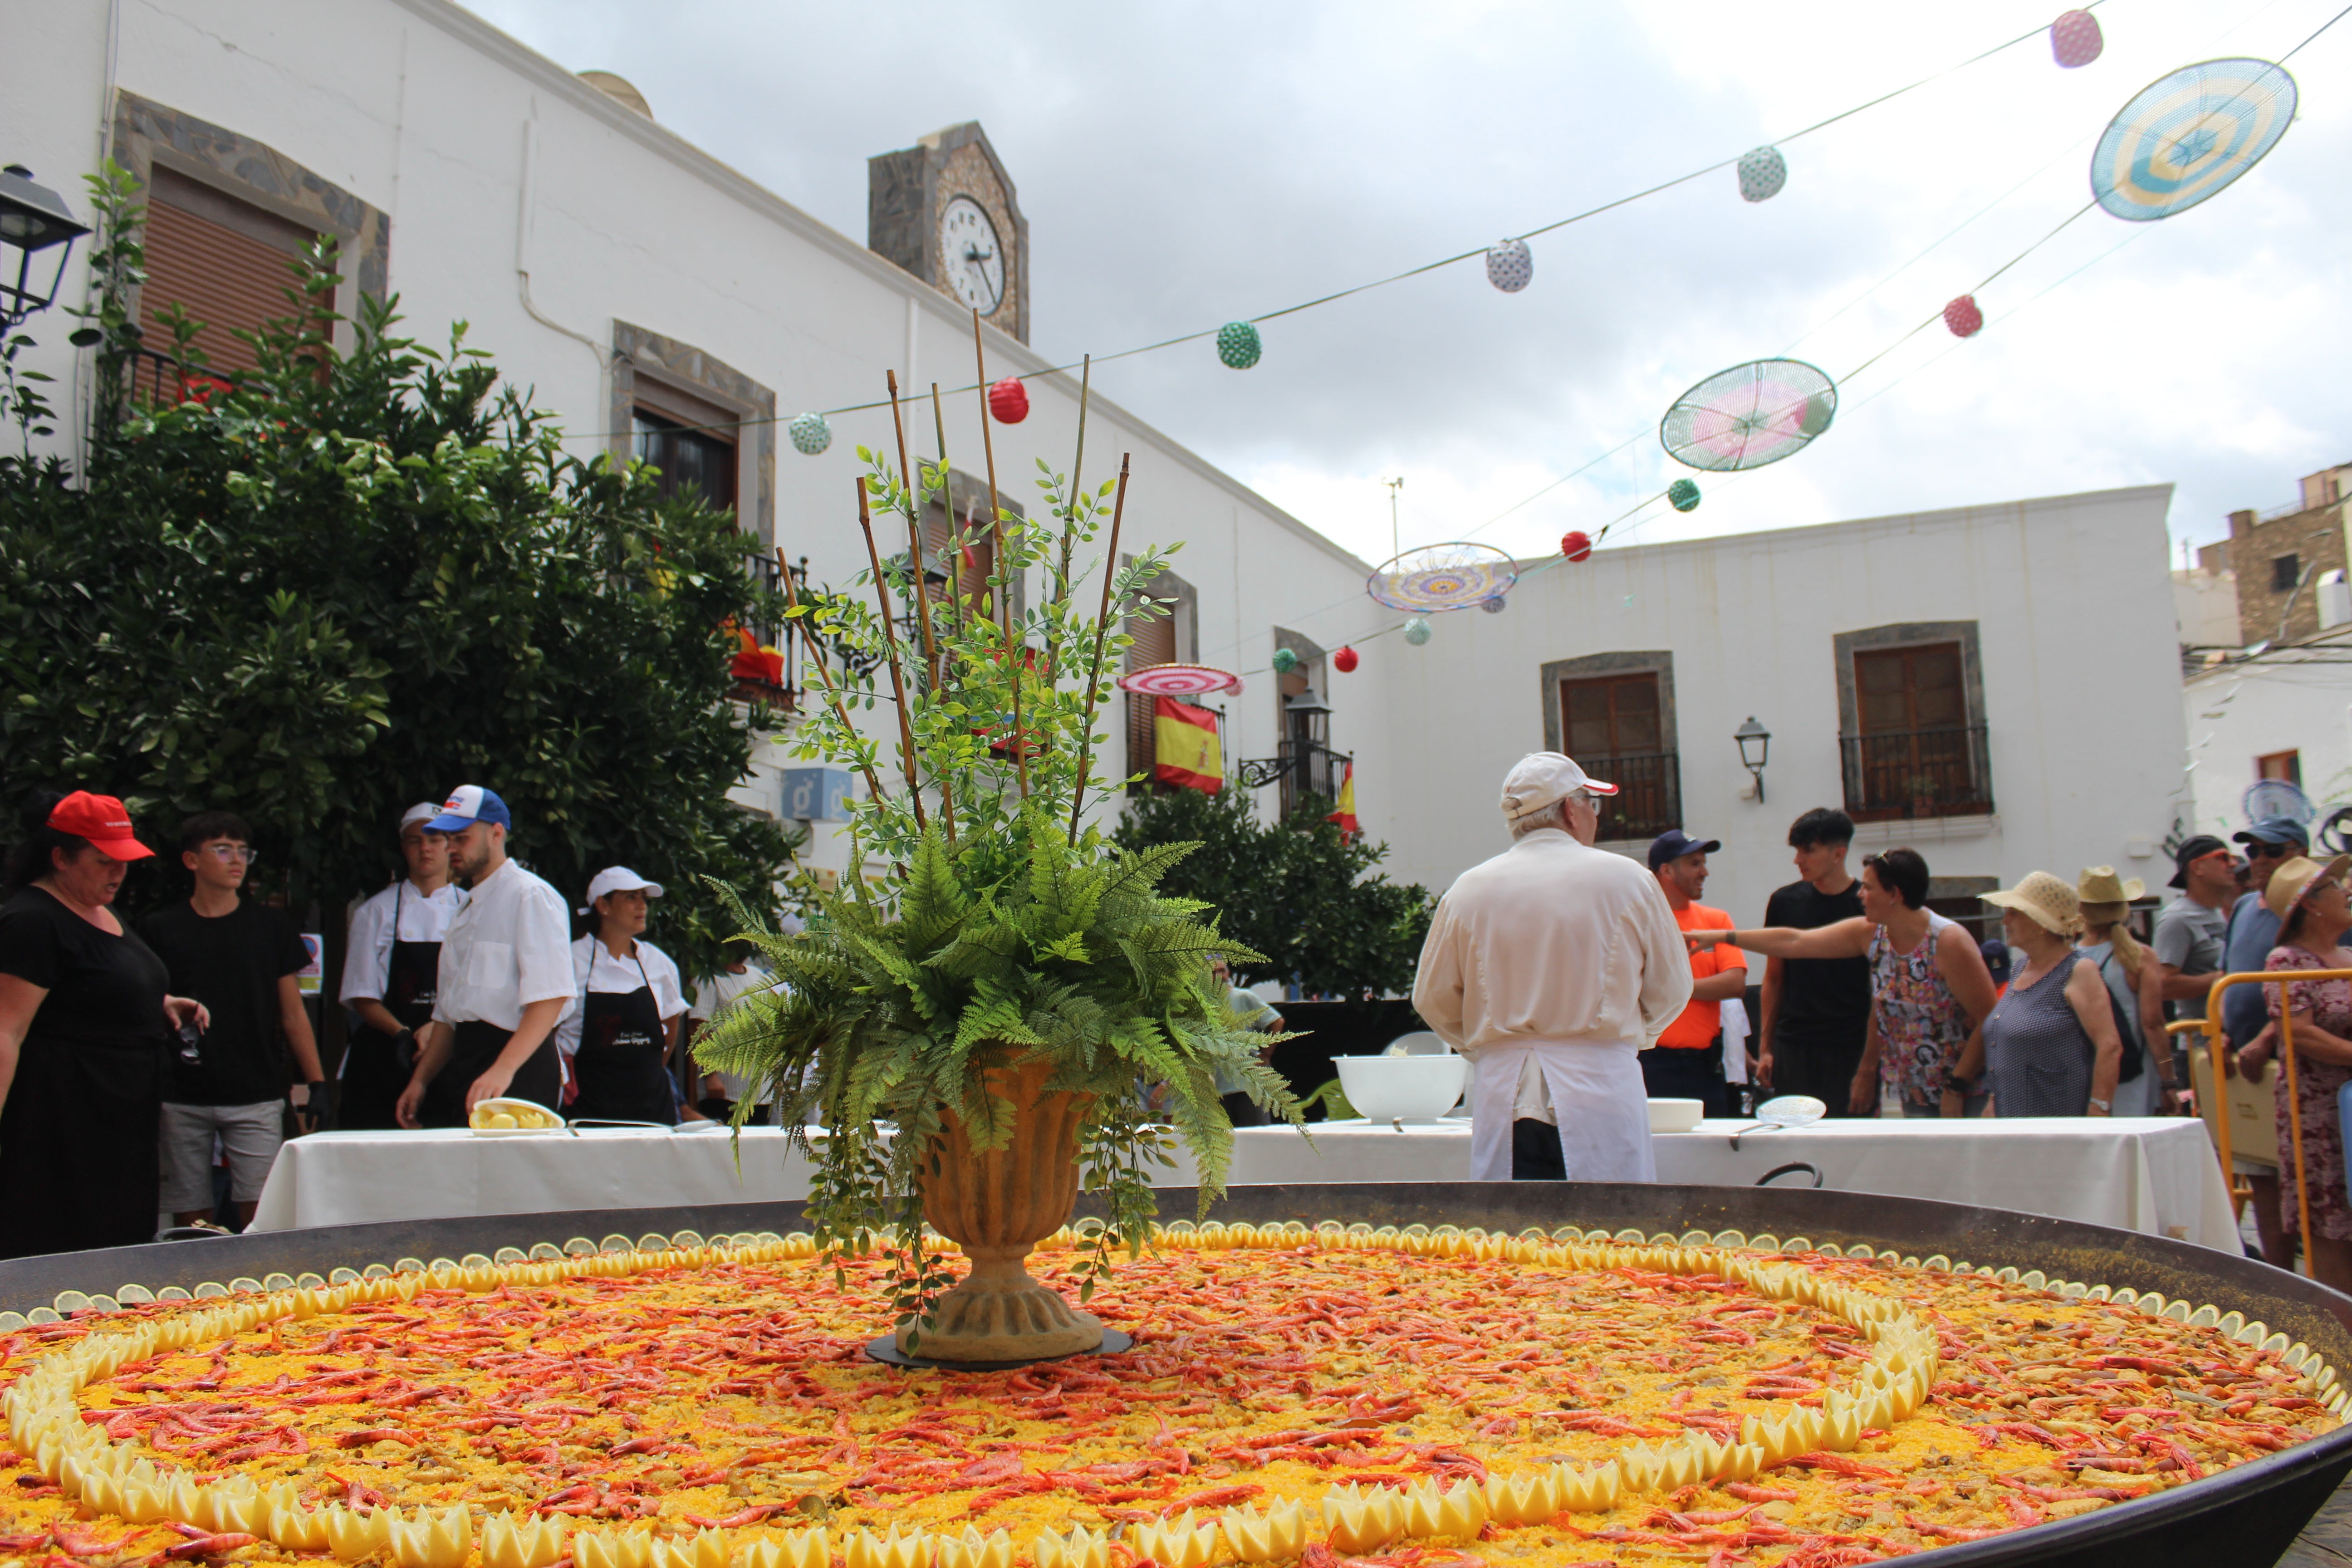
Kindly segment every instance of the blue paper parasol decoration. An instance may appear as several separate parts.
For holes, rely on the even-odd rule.
[[[1391,608],[1432,612],[1465,609],[1502,596],[1516,582],[1517,574],[1513,557],[1497,547],[1460,542],[1425,547],[1401,554],[1374,572],[1367,580],[1367,593],[1378,602]]]
[[[1762,467],[1795,454],[1829,427],[1836,412],[1837,392],[1829,375],[1811,364],[1790,359],[1767,359],[1732,367],[1706,378],[1676,399],[1662,421],[1659,437],[1668,454],[1689,468],[1730,472]]]
[[[2253,58],[2225,58],[2183,68],[2158,80],[2134,97],[2104,132],[2093,154],[2090,181],[2095,201],[2108,213],[2129,221],[2155,221],[2183,212],[2219,193],[2267,154],[2285,132],[2294,115],[2298,96],[2294,80],[2283,67]]]

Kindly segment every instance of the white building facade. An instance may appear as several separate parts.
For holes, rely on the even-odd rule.
[[[2153,487],[1603,552],[1525,581],[1502,614],[1443,616],[1426,647],[1383,637],[1345,674],[1328,657],[1386,616],[1362,595],[1368,565],[1099,395],[1089,410],[1087,476],[1098,482],[1133,454],[1125,539],[1181,546],[1168,589],[1180,609],[1158,655],[1248,673],[1247,690],[1222,700],[1226,763],[1277,756],[1293,722],[1284,703],[1308,684],[1329,702],[1328,743],[1355,759],[1358,817],[1393,849],[1391,873],[1436,889],[1508,842],[1495,806],[1500,777],[1522,752],[1561,746],[1629,784],[1624,831],[1680,826],[1725,841],[1708,900],[1754,921],[1769,889],[1789,880],[1786,825],[1808,805],[1844,805],[1864,819],[1861,847],[1918,846],[1956,901],[2027,872],[2106,862],[2161,882],[2184,742],[2165,527],[2168,488]],[[211,261],[284,251],[299,234],[336,234],[347,246],[346,310],[361,291],[398,294],[409,333],[434,342],[452,321],[560,421],[582,456],[725,427],[720,474],[743,529],[838,585],[865,565],[854,510],[855,447],[891,445],[887,408],[835,415],[829,451],[801,457],[783,428],[794,413],[875,402],[890,370],[908,390],[970,385],[974,367],[970,310],[952,295],[798,209],[620,100],[443,0],[57,0],[15,16],[0,152],[86,209],[78,177],[108,155],[133,169]],[[924,141],[918,165],[980,180],[987,232],[1020,250],[1002,284],[1014,302],[984,335],[991,378],[1047,368],[1026,345],[1026,228],[994,152],[968,126]],[[1008,500],[1031,504],[1036,459],[1067,468],[1077,425],[1075,375],[1032,378],[1027,419],[994,427],[995,467]],[[83,272],[78,261],[27,363],[86,400],[89,368],[64,343]],[[965,393],[947,411],[950,453],[967,487],[981,475],[979,398]],[[1760,802],[1731,737],[1751,714],[1772,733]],[[782,816],[782,749],[768,747],[742,798]],[[1266,674],[1277,645],[1299,656],[1288,677]],[[931,451],[927,409],[908,432],[917,451]],[[822,834],[816,864],[842,864]]]

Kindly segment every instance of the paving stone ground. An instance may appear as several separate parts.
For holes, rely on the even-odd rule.
[[[2279,1562],[2278,1568],[2352,1568],[2352,1481],[2348,1481],[2326,1504]]]

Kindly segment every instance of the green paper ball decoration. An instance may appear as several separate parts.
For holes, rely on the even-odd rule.
[[[1403,638],[1409,645],[1416,647],[1423,646],[1430,640],[1432,634],[1431,624],[1427,619],[1416,616],[1410,619],[1404,625]]]
[[[1696,483],[1687,478],[1676,479],[1668,488],[1666,497],[1676,512],[1686,513],[1696,510],[1701,502],[1702,494]]]
[[[1786,162],[1775,147],[1764,146],[1753,150],[1739,158],[1736,166],[1740,195],[1748,202],[1758,203],[1769,199],[1782,189],[1787,176]]]
[[[829,447],[832,437],[829,423],[821,414],[803,413],[791,419],[787,426],[787,433],[795,449],[803,455],[814,457],[824,453]]]
[[[1262,353],[1262,340],[1255,326],[1246,321],[1236,321],[1224,324],[1216,334],[1216,346],[1219,358],[1227,367],[1244,371],[1257,364]]]
[[[1295,650],[1286,647],[1276,648],[1271,662],[1273,670],[1278,674],[1288,674],[1296,668],[1299,661]]]
[[[1526,289],[1532,279],[1532,259],[1530,251],[1522,240],[1514,238],[1501,241],[1489,247],[1486,254],[1486,269],[1490,284],[1500,291],[1514,293]]]

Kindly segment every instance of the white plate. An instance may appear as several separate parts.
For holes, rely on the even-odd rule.
[[[559,1126],[551,1128],[517,1127],[513,1128],[469,1128],[472,1136],[485,1138],[500,1138],[542,1136],[563,1136],[568,1134],[570,1129]]]

